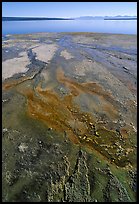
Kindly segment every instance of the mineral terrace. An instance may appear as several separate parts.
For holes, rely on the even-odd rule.
[[[2,196],[3,202],[81,202],[132,202],[136,201],[137,153],[137,121],[137,35],[123,35],[92,33],[36,33],[38,34],[14,35],[8,35],[2,38],[2,124],[3,128],[2,147]]]

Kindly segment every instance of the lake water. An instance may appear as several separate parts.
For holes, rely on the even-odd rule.
[[[11,34],[23,34],[39,32],[95,32],[105,33],[126,34],[137,34],[137,21],[135,20],[85,20],[39,20],[37,21],[3,21],[2,24],[2,35]]]

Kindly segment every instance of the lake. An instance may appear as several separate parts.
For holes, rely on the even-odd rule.
[[[40,20],[36,21],[35,20],[31,21],[2,21],[2,34],[3,36],[9,34],[23,34],[39,32],[96,32],[105,33],[126,34],[137,34],[137,20]]]

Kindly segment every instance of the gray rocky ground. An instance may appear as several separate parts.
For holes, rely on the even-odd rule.
[[[2,147],[2,192],[3,202],[9,201],[14,202],[55,202],[132,202],[136,201],[137,157],[137,92],[137,35],[125,35],[93,33],[37,33],[39,34],[17,35],[9,35],[2,38],[2,124],[3,128]]]

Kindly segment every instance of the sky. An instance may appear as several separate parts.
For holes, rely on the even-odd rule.
[[[43,17],[68,17],[66,18],[74,17],[72,18],[83,16],[111,16],[122,15],[137,16],[137,2],[2,2],[2,16],[10,16],[10,17],[14,16]]]

